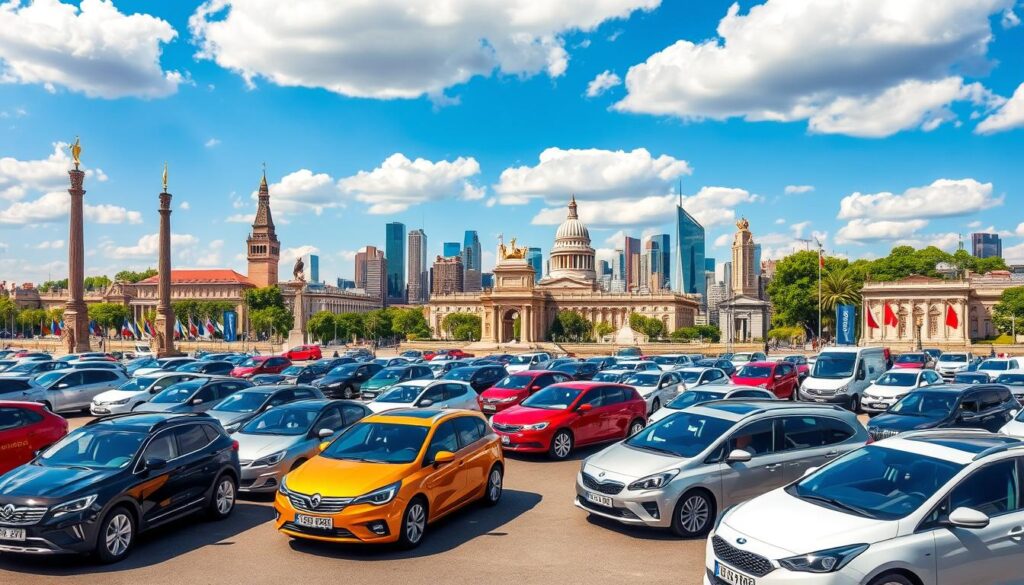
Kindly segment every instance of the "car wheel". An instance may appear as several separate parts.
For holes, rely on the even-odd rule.
[[[403,516],[400,532],[399,542],[402,547],[408,549],[414,548],[421,543],[427,526],[427,505],[425,499],[421,496],[416,496],[408,505]]]
[[[135,519],[127,509],[121,506],[117,506],[111,510],[103,520],[98,533],[95,553],[101,563],[113,563],[124,559],[130,551],[135,541],[136,530]]]
[[[358,397],[354,389],[351,385],[348,385],[343,388],[342,395],[343,393],[343,398],[348,399],[354,399]]]
[[[660,400],[659,398],[655,398],[652,403],[651,412],[652,415],[655,412],[660,409],[661,405]]]
[[[914,585],[914,581],[901,574],[895,573],[888,574],[884,574],[870,581],[869,585]]]
[[[630,424],[628,436],[632,436],[640,432],[645,428],[645,424],[643,420],[640,419],[636,419]]]
[[[858,394],[854,394],[851,398],[850,406],[850,410],[855,414],[859,414],[861,410],[860,407],[860,397]]]
[[[695,538],[704,536],[710,530],[715,518],[715,505],[707,492],[697,490],[685,493],[678,502],[673,512],[671,528],[672,532],[679,536],[687,538]]]
[[[236,502],[237,486],[233,477],[229,475],[225,474],[219,477],[215,485],[214,489],[208,509],[208,514],[212,519],[217,520],[227,518],[233,510]]]
[[[549,449],[549,457],[556,460],[562,460],[568,457],[572,451],[573,447],[573,438],[571,433],[567,430],[562,430],[558,431],[553,437]]]
[[[484,501],[487,506],[494,506],[498,504],[501,498],[503,487],[503,470],[501,464],[495,464],[491,469],[488,478]]]

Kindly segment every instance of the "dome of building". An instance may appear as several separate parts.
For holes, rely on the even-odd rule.
[[[595,261],[595,252],[592,247],[588,229],[578,217],[576,200],[573,196],[568,206],[568,217],[558,228],[550,257],[549,278],[557,278],[566,277],[576,280],[588,281],[592,283],[596,282]]]

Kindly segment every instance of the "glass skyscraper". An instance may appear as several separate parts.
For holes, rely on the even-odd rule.
[[[543,256],[541,248],[537,247],[529,247],[526,256],[527,263],[535,270],[535,282],[539,282],[543,276]]]
[[[443,256],[447,258],[461,255],[461,244],[458,242],[443,242]]]
[[[705,231],[702,225],[679,205],[677,205],[677,252],[675,282],[674,288],[677,292],[687,294],[699,294],[706,299],[705,260]]]
[[[405,225],[399,222],[386,223],[385,255],[387,262],[387,298],[390,303],[405,303],[405,275],[406,271],[405,260],[405,250],[406,238]]]

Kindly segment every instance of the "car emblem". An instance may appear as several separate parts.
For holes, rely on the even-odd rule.
[[[311,507],[315,509],[320,505],[322,499],[320,494],[313,494],[310,498]]]
[[[15,508],[12,504],[8,504],[0,508],[0,518],[7,519],[11,518],[15,512]]]
[[[741,545],[743,545],[747,543],[747,539],[740,537],[741,538],[737,538],[736,542]]]

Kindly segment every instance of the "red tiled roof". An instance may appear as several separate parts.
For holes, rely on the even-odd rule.
[[[243,275],[233,270],[227,269],[212,269],[200,270],[184,269],[186,270],[171,270],[171,284],[235,283],[242,284],[251,284],[249,280]],[[156,275],[143,280],[139,284],[157,284],[160,276]]]

